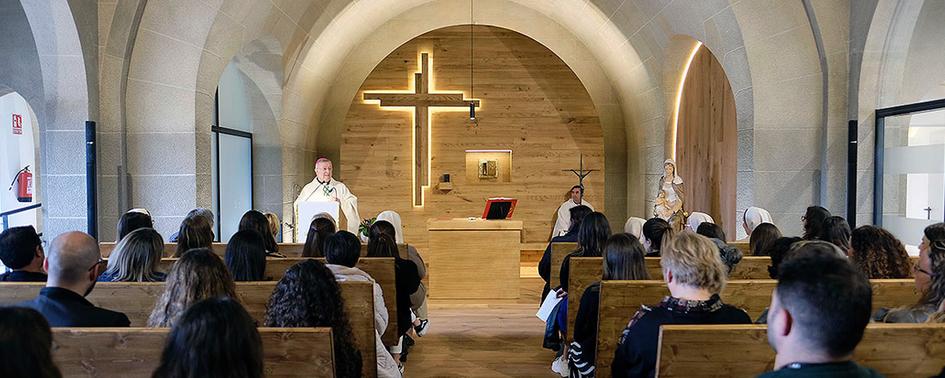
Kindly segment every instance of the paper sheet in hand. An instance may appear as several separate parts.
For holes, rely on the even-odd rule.
[[[305,243],[310,224],[315,215],[322,213],[328,213],[334,218],[337,229],[339,220],[339,203],[334,201],[308,201],[304,202],[300,202],[298,206],[298,217],[296,229],[296,243]]]
[[[545,298],[541,306],[535,315],[543,321],[546,321],[554,308],[563,298],[558,298],[555,290],[551,290]]]

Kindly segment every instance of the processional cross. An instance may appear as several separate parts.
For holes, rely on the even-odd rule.
[[[414,144],[413,201],[414,206],[423,206],[423,189],[430,186],[429,166],[430,162],[430,108],[447,107],[458,107],[469,108],[471,104],[476,107],[480,107],[480,101],[473,99],[465,99],[463,93],[431,93],[430,82],[430,66],[428,53],[421,53],[420,60],[421,72],[414,73],[414,93],[364,92],[363,100],[374,100],[379,101],[379,106],[414,107],[414,119],[413,140]]]
[[[575,174],[579,179],[579,184],[583,189],[583,179],[593,172],[600,170],[596,169],[589,169],[585,170],[583,166],[583,153],[580,156],[580,162],[579,169],[566,169],[561,171],[567,172],[571,172]]]

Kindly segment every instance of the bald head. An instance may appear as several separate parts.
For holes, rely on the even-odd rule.
[[[63,284],[74,284],[89,280],[89,269],[100,260],[100,252],[97,241],[86,233],[75,231],[61,234],[51,242],[46,252],[47,256],[47,268],[50,280]]]

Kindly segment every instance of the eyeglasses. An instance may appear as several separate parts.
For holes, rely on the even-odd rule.
[[[921,268],[919,264],[917,262],[914,266],[913,264],[913,273],[921,273],[925,274],[929,276],[931,276],[933,275],[929,272]]]
[[[104,263],[107,263],[107,260],[100,258],[98,258],[100,259],[87,270],[90,272],[97,268],[100,265]]]

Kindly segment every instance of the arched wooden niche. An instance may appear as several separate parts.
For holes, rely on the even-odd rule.
[[[681,177],[686,181],[687,211],[700,211],[712,215],[717,224],[721,225],[729,239],[735,239],[737,222],[736,210],[737,155],[738,149],[735,102],[731,87],[721,65],[711,52],[703,46],[694,57],[684,84],[678,113],[676,154]]]

